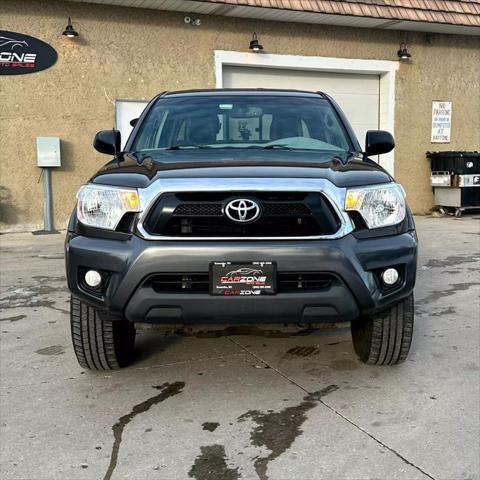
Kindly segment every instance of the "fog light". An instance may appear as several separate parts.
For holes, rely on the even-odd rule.
[[[382,280],[385,285],[390,286],[396,284],[399,278],[399,274],[397,270],[394,268],[387,268],[381,275]]]
[[[90,271],[87,271],[84,278],[85,278],[85,282],[89,287],[96,288],[100,285],[102,281],[102,277],[100,273],[98,271],[92,270],[88,270]]]

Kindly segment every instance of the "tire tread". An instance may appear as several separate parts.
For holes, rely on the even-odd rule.
[[[106,313],[104,318],[101,312],[95,308],[86,304],[72,295],[70,305],[71,333],[72,343],[78,362],[83,368],[95,370],[108,370],[120,368],[128,364],[132,357],[135,333],[134,325],[122,319],[114,318]]]
[[[414,319],[414,304],[413,293],[397,304],[382,312],[373,316],[361,319],[352,323],[352,337],[355,349],[361,360],[367,364],[386,365],[393,365],[401,363],[406,360],[411,346],[413,333]]]

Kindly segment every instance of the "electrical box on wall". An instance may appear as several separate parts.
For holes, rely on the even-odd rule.
[[[37,167],[61,167],[60,142],[60,137],[37,137]]]

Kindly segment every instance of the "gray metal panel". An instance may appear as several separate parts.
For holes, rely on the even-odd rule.
[[[37,166],[42,167],[61,167],[60,145],[60,141],[59,137],[37,137],[36,141],[37,145]]]
[[[461,189],[459,188],[438,187],[434,189],[435,199],[435,204],[439,206],[452,207],[461,207]]]

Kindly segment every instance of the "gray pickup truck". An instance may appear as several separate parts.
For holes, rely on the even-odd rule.
[[[66,261],[68,284],[71,294],[71,327],[74,350],[81,366],[92,369],[114,369],[132,362],[137,323],[154,323],[169,332],[200,327],[251,325],[264,328],[289,327],[301,331],[318,327],[323,322],[350,322],[354,347],[361,361],[372,364],[396,364],[405,360],[411,346],[414,319],[413,290],[416,275],[417,241],[413,219],[405,200],[404,190],[383,168],[369,158],[393,150],[395,141],[387,131],[368,131],[363,149],[344,115],[334,100],[324,93],[282,90],[247,89],[165,92],[152,99],[140,117],[132,121],[134,128],[122,151],[119,131],[109,130],[98,132],[93,143],[96,150],[114,157],[79,190],[66,237]]]

